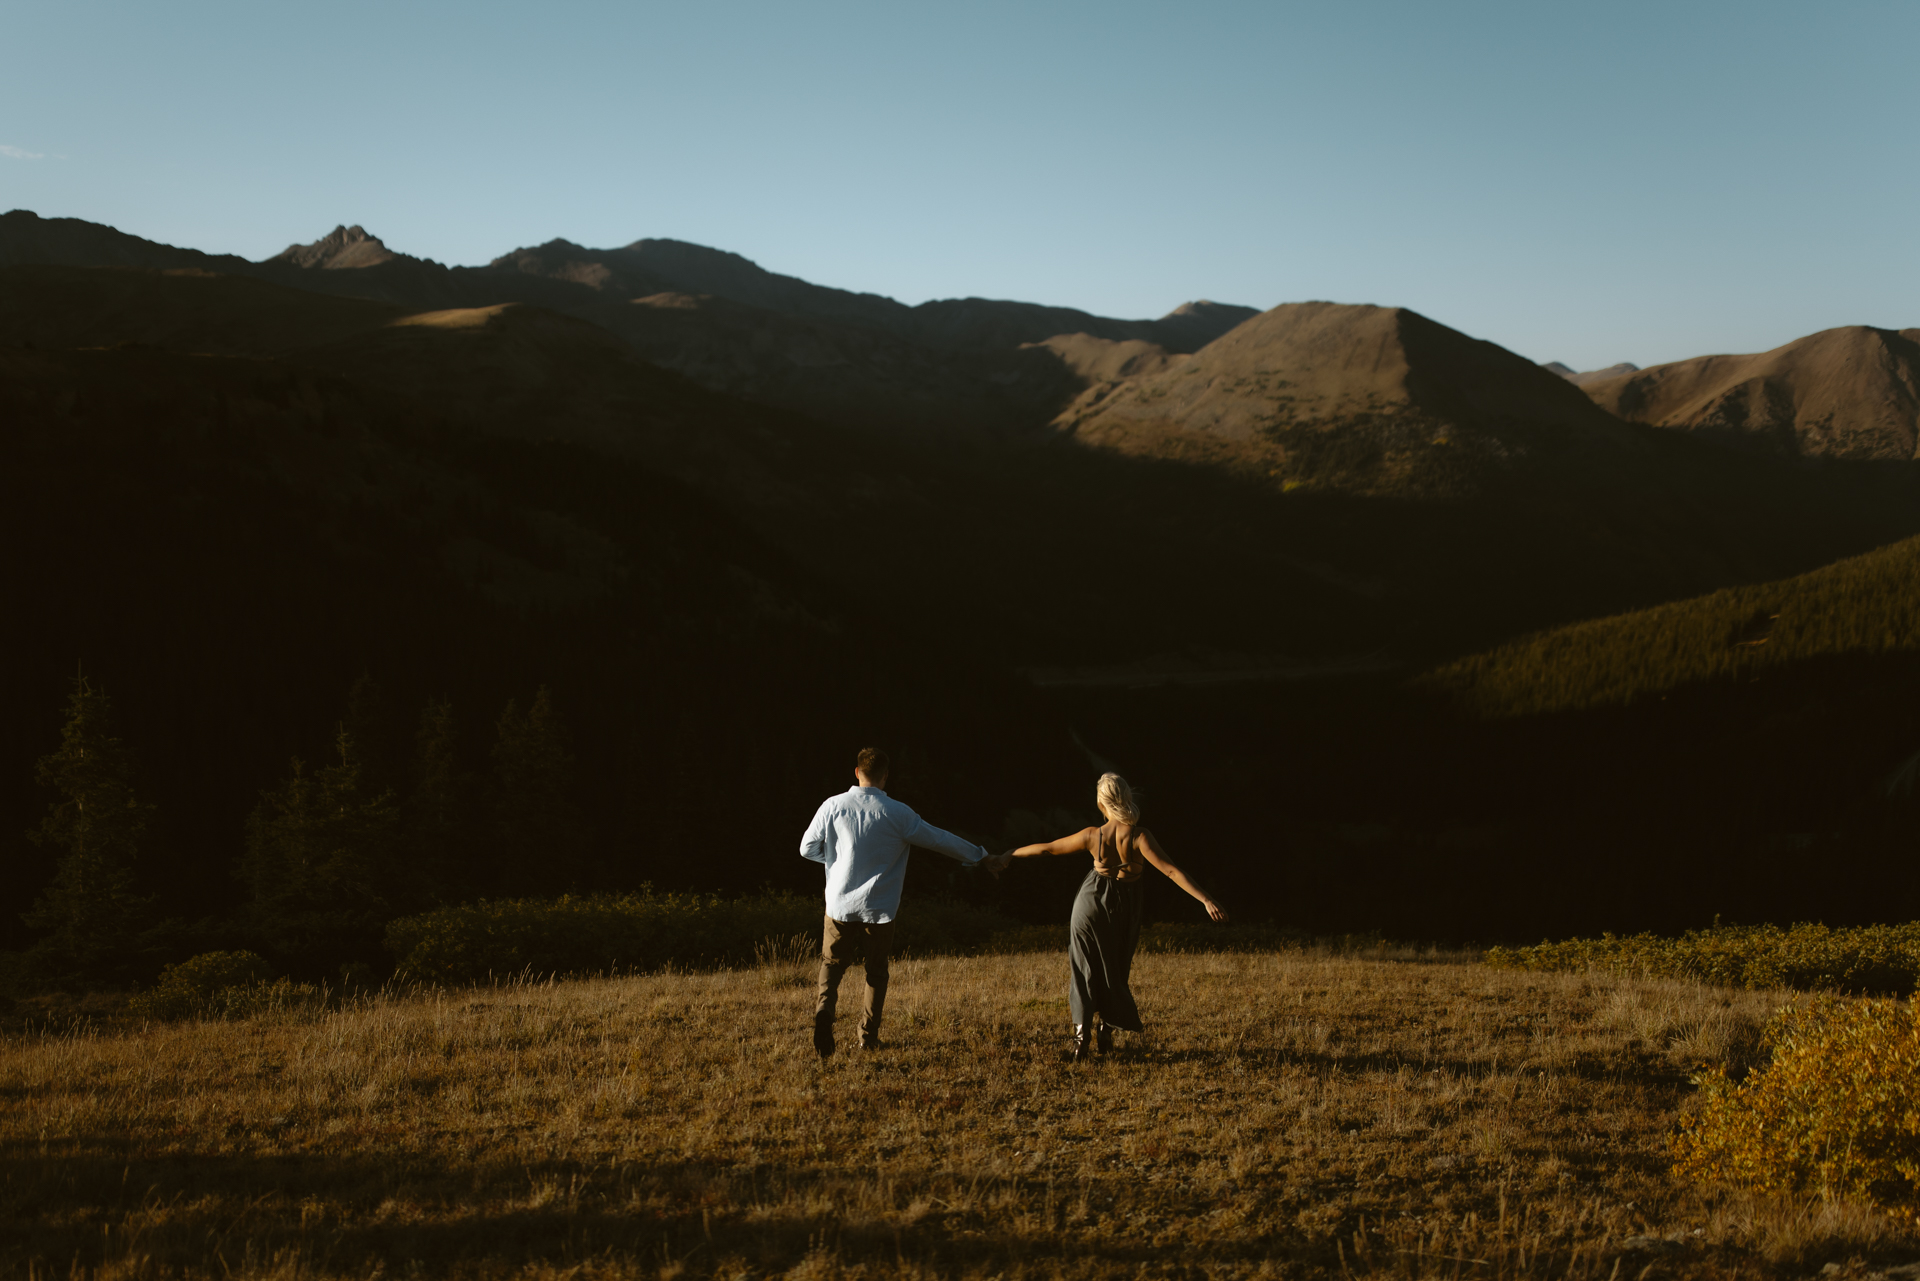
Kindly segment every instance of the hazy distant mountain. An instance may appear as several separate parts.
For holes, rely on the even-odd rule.
[[[534,248],[516,250],[491,262],[490,269],[572,280],[627,301],[661,293],[709,295],[777,314],[873,325],[890,330],[907,308],[891,299],[819,286],[799,279],[766,271],[741,255],[674,240],[645,238],[619,249],[589,249],[564,240],[555,240]]]
[[[609,300],[631,300],[627,315],[594,311],[593,318],[629,338],[644,355],[715,390],[845,421],[964,429],[1037,427],[1086,385],[1079,368],[1046,343],[1057,337],[1085,335],[1104,341],[1150,343],[1169,352],[1193,352],[1256,313],[1254,309],[1206,302],[1188,303],[1156,321],[1114,320],[1067,308],[975,298],[932,301],[911,307],[886,297],[840,290],[767,271],[741,255],[668,239],[643,239],[618,249],[590,249],[560,239],[502,256],[489,265],[492,271],[578,284]]]
[[[562,239],[555,239],[537,247],[519,249],[495,259],[488,266],[494,271],[513,272],[533,277],[562,280],[581,285],[623,301],[674,290],[673,282],[648,270],[639,263],[636,256],[622,249],[597,253]]]
[[[1598,370],[1579,372],[1560,362],[1542,362],[1541,367],[1566,379],[1576,385],[1584,386],[1629,373],[1638,371],[1639,367],[1626,361]]]
[[[940,348],[1003,351],[1063,334],[1082,333],[1113,340],[1144,339],[1181,353],[1196,350],[1257,313],[1255,309],[1202,301],[1185,304],[1158,321],[1115,320],[1068,308],[974,298],[932,301],[911,307],[889,298],[826,287],[764,270],[744,256],[675,240],[644,239],[618,249],[592,250],[561,240],[507,254],[489,265],[494,269],[565,279],[632,300],[660,292],[709,296],[783,315],[869,326],[909,340]]]
[[[1600,406],[1627,420],[1757,442],[1788,454],[1856,459],[1911,460],[1920,455],[1920,329],[1890,330],[1853,326],[1818,332],[1762,354],[1703,357],[1665,364],[1587,384],[1586,390]]]

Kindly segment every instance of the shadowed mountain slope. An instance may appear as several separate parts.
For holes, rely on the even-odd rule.
[[[1069,399],[1080,386],[1072,372],[1048,353],[1016,349],[992,353],[939,351],[883,328],[761,308],[712,294],[663,292],[636,299],[602,322],[626,339],[636,353],[718,392],[831,420],[911,432],[935,431],[966,435],[1023,433],[1043,421],[1050,407]]]
[[[1755,444],[1777,452],[1805,457],[1909,461],[1920,455],[1920,328],[1895,331],[1860,326],[1824,330],[1758,355],[1707,356],[1658,366],[1587,384],[1585,389],[1602,408],[1625,419]]]
[[[766,312],[892,329],[907,307],[891,299],[815,285],[801,279],[769,272],[738,254],[669,239],[643,239],[617,249],[591,249],[560,239],[533,248],[516,250],[489,263],[492,270],[576,281],[626,301],[658,293],[709,295]]]
[[[876,528],[890,531],[869,556],[877,569],[969,598],[972,624],[1020,666],[1123,662],[1177,653],[1199,637],[1225,671],[1285,671],[1372,653],[1430,654],[1552,622],[1800,569],[1910,530],[1888,512],[1898,495],[1862,494],[1849,477],[1798,477],[1787,466],[1612,421],[1561,379],[1409,313],[1318,305],[1281,309],[1191,357],[1172,356],[1153,344],[1077,336],[1015,353],[1094,377],[1190,367],[1225,353],[1217,368],[1271,384],[1278,350],[1297,412],[1328,412],[1333,421],[1293,427],[1307,443],[1352,448],[1339,431],[1344,413],[1363,431],[1486,432],[1485,468],[1446,493],[1484,492],[1484,499],[1456,505],[1356,499],[1333,467],[1320,491],[1278,498],[1276,480],[1235,453],[1086,449],[1072,435],[997,446],[973,433],[948,439],[796,418],[714,394],[636,354],[636,340],[569,314],[516,303],[411,311],[232,277],[39,267],[0,273],[0,338],[58,348],[150,342],[178,351],[270,356],[342,379],[438,430],[574,443],[629,459],[691,486],[822,574]],[[1103,595],[1086,566],[1119,555],[1163,608],[1129,629],[1088,636],[1046,628],[1003,634],[1015,620],[1097,607]],[[926,396],[953,372],[917,348],[918,365],[902,368],[899,397]],[[732,308],[711,296],[659,295],[615,308],[647,316],[683,307]],[[1168,437],[1277,452],[1298,446],[1176,427]],[[1477,456],[1443,436],[1428,451],[1446,462]],[[1249,412],[1223,393],[1217,415],[1231,431]],[[819,340],[801,319],[782,318],[795,345]],[[297,279],[330,280],[355,273],[307,269]],[[1498,385],[1516,365],[1533,385]]]
[[[966,299],[909,307],[887,298],[826,287],[766,271],[740,255],[672,240],[641,240],[620,249],[594,250],[560,239],[502,256],[484,268],[449,268],[394,253],[356,226],[246,269],[280,282],[416,307],[457,308],[527,302],[584,318],[623,337],[645,358],[727,394],[839,421],[894,428],[1005,432],[1037,428],[1084,385],[1074,369],[1029,344],[1057,333],[1088,332],[1105,338],[1150,340],[1188,351],[1228,329],[1253,310],[1208,303],[1188,304],[1160,321],[1113,321],[1069,309]]]
[[[72,218],[43,219],[29,210],[14,210],[0,216],[0,266],[39,265],[135,267],[153,269],[197,268],[225,272],[246,271],[254,265],[234,255],[213,255],[142,239],[103,225]]]
[[[455,268],[394,252],[361,227],[345,227],[259,263],[165,246],[93,224],[17,211],[0,219],[0,264],[196,268],[245,275],[305,290],[383,302],[412,310],[473,308],[520,302],[574,315],[616,333],[647,359],[731,395],[839,421],[908,429],[1015,432],[1039,427],[1086,384],[1077,367],[1041,344],[1057,335],[1084,334],[1103,341],[1153,344],[1172,352],[1193,351],[1256,313],[1252,309],[1205,302],[1189,303],[1157,321],[1115,321],[1071,309],[978,299],[948,300],[911,307],[883,297],[835,289],[766,271],[740,255],[672,240],[642,240],[620,249],[593,251],[560,239],[502,256],[484,268]]]
[[[1080,369],[1043,343],[1056,336],[1081,335],[1105,342],[1149,343],[1170,351],[1194,351],[1256,313],[1252,309],[1205,302],[1188,303],[1157,321],[1112,320],[1072,309],[973,298],[935,301],[911,307],[885,297],[830,288],[766,271],[742,256],[673,240],[648,239],[617,249],[589,249],[561,239],[508,254],[489,264],[493,272],[578,284],[608,299],[631,300],[634,310],[623,316],[601,310],[578,310],[628,338],[639,352],[718,391],[839,420],[957,430],[1019,430],[1038,426],[1085,385]]]
[[[196,268],[156,271],[129,269],[80,269],[56,266],[0,266],[0,344],[31,343],[48,348],[106,347],[129,343],[152,344],[183,352],[230,355],[281,354],[384,325],[407,313],[391,305],[362,299],[321,295],[241,275],[219,274]]]
[[[677,459],[704,484],[749,507],[757,495],[723,470],[739,440],[783,425],[656,369],[625,381],[623,448],[588,441],[612,421],[580,422],[584,407],[547,404],[548,418],[530,418],[528,388],[639,365],[614,338],[566,316],[422,316],[325,348],[348,373],[270,357],[194,355],[145,344],[60,350],[0,344],[0,537],[22,553],[0,560],[0,590],[23,621],[11,646],[20,674],[0,695],[0,758],[16,763],[1,780],[0,893],[10,939],[52,856],[20,838],[44,803],[30,776],[76,660],[113,691],[166,822],[142,860],[168,911],[197,919],[231,902],[241,818],[295,756],[322,759],[347,686],[371,672],[411,719],[428,697],[452,697],[477,771],[500,705],[550,684],[579,753],[581,793],[608,860],[529,869],[521,893],[638,884],[811,884],[790,852],[791,832],[842,771],[820,780],[811,763],[826,740],[890,742],[923,806],[942,805],[950,826],[982,831],[998,822],[1010,796],[1079,759],[1027,692],[947,632],[902,640],[896,618],[869,613],[869,598],[811,570],[723,502],[646,464],[643,453]],[[487,370],[491,379],[461,403],[440,403],[425,380],[394,375],[405,360],[443,362],[447,387]],[[742,785],[755,795],[754,815],[698,832]],[[879,488],[891,478],[845,468],[845,483]],[[840,497],[862,523],[874,499],[853,491]],[[385,747],[407,760],[410,719]],[[713,856],[696,867],[674,855],[695,843]],[[758,462],[762,477],[779,465],[776,444]],[[1009,732],[1034,749],[992,741]],[[724,776],[696,765],[726,759]]]
[[[1709,920],[1862,922],[1911,919],[1920,909],[1920,889],[1909,874],[1920,825],[1920,540],[1908,540],[1798,576],[1544,631],[1449,664],[1413,683],[1391,678],[1208,691],[1169,688],[1070,703],[1082,733],[1133,776],[1169,780],[1154,797],[1203,846],[1237,839],[1236,811],[1287,815],[1294,833],[1268,873],[1282,899],[1314,904],[1349,928],[1381,928],[1391,936],[1438,928],[1477,938],[1682,929]],[[1227,765],[1183,772],[1181,761],[1198,755]]]
[[[1258,651],[1337,652],[1381,631],[1379,602],[1331,583],[1339,577],[1298,568],[1299,540],[1263,531],[1278,513],[1228,476],[1094,455],[1063,442],[1037,442],[1010,452],[976,443],[865,430],[783,413],[720,395],[640,357],[617,334],[571,315],[522,304],[409,312],[374,302],[307,293],[251,279],[191,273],[34,267],[0,270],[0,342],[44,349],[149,345],[154,351],[272,358],[384,405],[387,412],[427,433],[559,442],[627,460],[684,483],[822,574],[839,573],[850,547],[871,544],[864,558],[874,573],[967,599],[966,632],[974,644],[1001,633],[1013,619],[1095,606],[1103,592],[1083,571],[1107,547],[1127,557],[1162,598],[1180,607],[1149,626],[1099,638],[1103,647],[1178,648],[1195,613],[1222,625],[1215,642]],[[1044,629],[1020,639],[1016,662],[1053,662],[1087,642]],[[1102,527],[1098,514],[1156,489],[1165,501],[1119,531]],[[1219,608],[1230,582],[1267,583],[1257,607]],[[1209,544],[1222,545],[1204,576],[1191,572],[1192,555]],[[1044,507],[1054,514],[1042,535],[1028,517]],[[66,394],[78,403],[90,393],[78,379]]]
[[[561,240],[507,254],[489,264],[493,269],[574,281],[632,300],[659,292],[711,296],[770,313],[872,327],[906,340],[948,350],[1003,351],[1063,334],[1084,334],[1116,341],[1145,340],[1179,352],[1194,351],[1257,313],[1255,309],[1200,301],[1185,304],[1157,321],[1113,320],[1074,309],[975,298],[931,301],[913,307],[882,296],[841,290],[766,271],[743,256],[675,240],[643,239],[617,250],[589,249]]]

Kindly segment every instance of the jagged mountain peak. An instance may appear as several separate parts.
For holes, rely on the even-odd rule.
[[[288,264],[302,268],[345,269],[371,267],[399,257],[378,238],[357,224],[352,226],[339,225],[325,236],[311,243],[292,245],[268,261]]]

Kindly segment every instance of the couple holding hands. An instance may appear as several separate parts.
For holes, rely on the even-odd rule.
[[[1092,855],[1092,868],[1080,886],[1071,915],[1069,1000],[1074,1029],[1073,1059],[1084,1060],[1095,1042],[1103,1053],[1111,1048],[1113,1030],[1143,1031],[1128,979],[1140,929],[1142,882],[1150,865],[1160,870],[1204,906],[1213,921],[1226,921],[1226,912],[1169,859],[1150,831],[1140,825],[1140,812],[1130,786],[1115,772],[1100,776],[1095,799],[1107,822],[1046,843],[1026,845],[997,855],[925,822],[909,807],[885,794],[889,763],[886,753],[869,747],[857,755],[854,787],[822,803],[802,839],[801,856],[826,865],[826,915],[813,1033],[815,1050],[824,1058],[834,1053],[838,988],[847,967],[857,960],[864,962],[867,992],[860,1030],[863,1049],[878,1049],[894,930],[910,846],[930,848],[967,865],[983,865],[996,876],[1016,858],[1085,853]]]

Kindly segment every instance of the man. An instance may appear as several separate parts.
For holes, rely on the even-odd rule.
[[[910,846],[930,848],[969,866],[986,865],[996,876],[1010,861],[925,822],[910,807],[887,796],[885,790],[890,762],[886,752],[869,747],[857,753],[854,788],[821,804],[799,846],[801,856],[826,865],[826,905],[822,956],[814,1022],[814,1047],[823,1059],[835,1050],[834,1024],[839,984],[849,964],[863,959],[867,991],[860,1031],[863,1049],[881,1048],[879,1034],[887,987],[894,920],[898,911]]]

